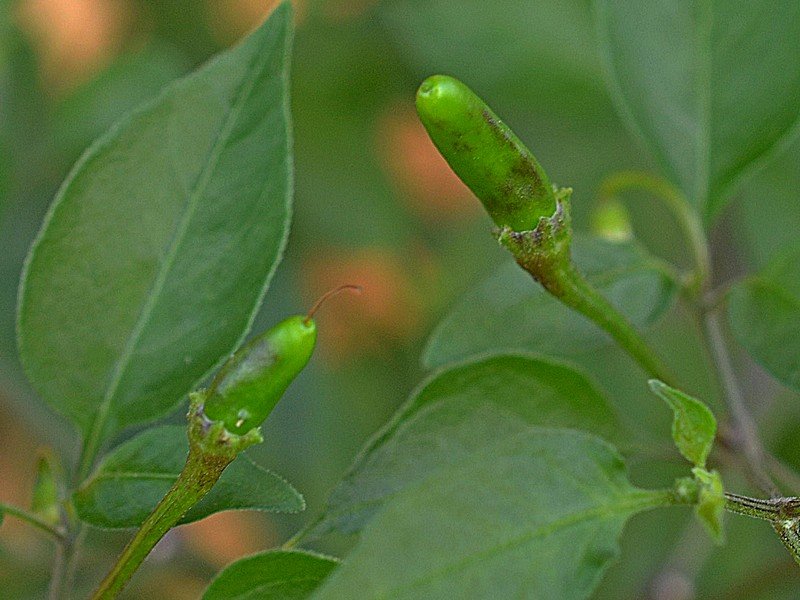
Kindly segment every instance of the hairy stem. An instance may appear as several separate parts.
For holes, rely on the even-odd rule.
[[[751,517],[770,521],[774,521],[780,518],[781,514],[780,504],[774,500],[767,500],[747,497],[729,493],[725,493],[725,509],[731,512]]]

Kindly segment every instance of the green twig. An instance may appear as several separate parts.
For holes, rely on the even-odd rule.
[[[773,496],[778,496],[777,488],[765,468],[766,453],[758,436],[756,424],[746,406],[739,388],[716,313],[707,303],[710,299],[717,306],[720,298],[710,290],[712,264],[708,241],[701,222],[684,195],[665,179],[644,172],[624,171],[610,177],[602,184],[600,192],[601,199],[614,197],[627,190],[638,189],[651,193],[663,201],[677,219],[691,250],[695,267],[694,290],[700,294],[701,325],[708,348],[716,366],[720,381],[725,393],[725,398],[733,417],[737,446],[743,453],[753,480],[761,490]]]
[[[587,317],[611,335],[614,340],[635,360],[650,377],[669,383],[674,383],[674,379],[660,358],[649,346],[627,318],[623,315],[578,272],[574,265],[570,264],[560,281],[559,299],[565,304]]]
[[[4,503],[0,503],[0,512],[17,518],[48,534],[61,544],[66,543],[66,538],[64,532],[59,528],[54,526],[35,515],[23,509]]]
[[[560,301],[588,318],[608,333],[643,369],[649,376],[669,383],[674,381],[661,360],[626,317],[584,278],[572,261],[571,252],[572,233],[570,207],[571,188],[562,188],[556,193],[557,210],[550,218],[541,218],[535,230],[516,232],[506,227],[498,230],[498,241],[511,252],[519,266],[529,273],[543,288]]]
[[[781,515],[780,499],[760,499],[728,493],[725,494],[726,501],[725,506],[726,510],[734,513],[764,520],[773,521],[780,519]]]
[[[218,480],[227,466],[248,446],[263,441],[258,427],[241,436],[228,432],[223,423],[218,421],[211,422],[204,416],[202,403],[205,397],[201,394],[191,394],[188,434],[190,450],[184,468],[171,488],[148,517],[124,550],[93,596],[93,600],[109,600],[115,598],[159,541],[201,499],[208,493]]]
[[[93,596],[95,600],[115,598],[154,547],[173,526],[211,489],[231,460],[205,456],[202,452],[191,449],[185,467],[169,491],[159,503],[124,550],[117,562],[102,582]]]
[[[785,546],[796,562],[800,565],[800,498],[795,497],[785,498],[758,499],[726,493],[726,503],[725,508],[731,512],[769,521]]]

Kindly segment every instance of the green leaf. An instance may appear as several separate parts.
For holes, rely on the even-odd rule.
[[[656,3],[645,0],[595,0],[596,16],[612,90],[621,112],[654,152],[666,174],[710,220],[721,210],[739,181],[791,139],[800,113],[800,74],[786,66],[800,62],[800,13],[794,0],[777,0],[768,4],[740,0],[680,0]]]
[[[681,454],[698,468],[704,468],[716,435],[717,425],[715,417],[709,408],[702,402],[657,380],[650,380],[649,384],[652,391],[666,402],[673,411],[672,436],[675,443]]]
[[[291,23],[290,4],[283,3],[268,21],[238,46],[222,54],[191,75],[167,87],[161,95],[124,118],[85,153],[60,190],[28,258],[21,291],[18,319],[20,352],[28,377],[46,401],[72,420],[86,437],[90,455],[103,440],[127,426],[149,421],[170,411],[190,389],[241,343],[280,258],[287,234],[292,189],[287,76]]]
[[[139,526],[170,488],[184,466],[188,450],[185,426],[163,426],[150,429],[121,445],[106,456],[93,473],[73,495],[73,503],[80,519],[96,527],[109,528],[124,528]],[[187,513],[180,523],[196,521],[216,512],[225,510],[240,509],[295,513],[303,510],[305,506],[302,496],[284,479],[254,463],[247,455],[243,453],[226,469],[218,482],[207,495]]]
[[[486,281],[467,293],[436,329],[429,340],[423,356],[423,363],[430,368],[489,351],[506,350],[521,350],[569,356],[612,343],[608,335],[588,319],[566,307],[542,289],[540,285],[514,263],[508,263]],[[671,276],[660,262],[648,256],[636,245],[589,238],[577,238],[574,242],[574,258],[581,270],[598,289],[638,327],[646,327],[654,323],[671,305],[676,288]]]
[[[423,384],[387,425],[367,444],[342,482],[331,494],[326,510],[310,535],[319,536],[334,530],[349,532],[358,531],[381,505],[398,492],[440,471],[471,462],[474,451],[489,442],[532,424],[559,427],[577,427],[612,436],[619,429],[614,413],[605,398],[583,374],[566,365],[545,359],[521,355],[497,355],[456,365],[435,374]]]
[[[613,448],[591,435],[573,431],[527,427],[522,431],[483,440],[485,444],[466,461],[425,479],[390,501],[365,529],[357,546],[314,597],[318,600],[352,598],[354,589],[362,599],[383,598],[556,598],[560,600],[584,599],[594,590],[608,564],[618,555],[617,539],[630,515],[665,503],[663,494],[637,489],[629,483],[622,460]]]
[[[800,205],[797,201],[797,191],[800,187],[800,138],[795,138],[788,148],[765,168],[752,176],[736,194],[737,200],[736,208],[732,213],[733,220],[731,233],[736,237],[738,250],[749,265],[759,270],[773,261],[774,257],[785,252],[787,248],[795,248],[797,243],[797,232],[800,228]]]
[[[32,512],[46,522],[52,525],[57,525],[61,521],[59,482],[63,475],[61,468],[57,461],[57,457],[48,448],[40,452],[37,464],[37,473],[33,488],[31,507]]]
[[[800,252],[796,249],[775,259],[758,275],[735,285],[728,294],[728,316],[734,336],[747,350],[757,362],[782,383],[796,390],[800,390]]]
[[[719,473],[715,471],[710,472],[702,468],[696,467],[692,471],[700,485],[698,502],[695,506],[695,515],[718,545],[724,542],[724,526],[725,500],[723,483]]]
[[[309,597],[339,563],[337,559],[305,551],[267,551],[237,561],[229,565],[216,577],[203,595],[202,600],[302,600]]]

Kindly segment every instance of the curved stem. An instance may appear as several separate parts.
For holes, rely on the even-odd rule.
[[[612,336],[617,343],[635,360],[650,377],[659,379],[669,384],[674,381],[660,357],[654,352],[624,315],[623,315],[580,274],[571,263],[562,271],[558,281],[558,291],[550,291],[564,303],[590,319]]]
[[[4,503],[0,502],[0,512],[17,518],[52,536],[55,540],[61,544],[65,543],[66,539],[64,532],[60,529],[43,520],[37,516],[23,509]]]
[[[173,485],[126,547],[114,566],[102,582],[93,596],[93,600],[106,600],[115,598],[154,547],[173,526],[202,498],[209,492],[233,458],[206,455],[194,445],[190,450],[185,467]]]
[[[683,195],[665,179],[645,172],[635,171],[624,171],[615,174],[606,179],[601,186],[600,193],[601,200],[616,196],[624,191],[637,189],[649,192],[663,201],[676,218],[690,247],[695,267],[697,284],[701,288],[703,283],[709,280],[711,273],[711,261],[708,246],[701,221],[697,217],[691,206]]]
[[[706,303],[713,295],[710,290],[712,270],[712,264],[708,242],[701,222],[684,196],[667,181],[660,177],[637,171],[624,171],[609,177],[600,188],[601,199],[615,196],[626,190],[637,189],[649,192],[661,199],[673,213],[682,229],[692,252],[696,276],[694,284],[701,297],[700,308],[702,329],[711,355],[714,361],[734,422],[738,446],[745,456],[751,474],[759,488],[773,496],[777,495],[777,488],[765,468],[766,453],[758,436],[756,425],[745,403],[737,382],[717,315]]]

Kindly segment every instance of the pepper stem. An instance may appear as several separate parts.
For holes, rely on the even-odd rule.
[[[572,236],[570,206],[571,188],[562,188],[556,193],[557,205],[556,212],[549,218],[541,218],[536,228],[529,231],[514,231],[508,228],[499,229],[498,241],[510,251],[521,268],[525,270],[551,294],[564,304],[584,315],[608,333],[642,368],[648,375],[668,383],[674,380],[657,354],[651,349],[628,319],[583,277],[574,264],[571,257],[571,246]]]
[[[190,448],[185,466],[171,488],[144,522],[93,595],[91,600],[111,600],[117,596],[155,546],[171,528],[175,526],[186,513],[212,489],[228,465],[247,447],[262,440],[259,429],[255,428],[241,436],[229,433],[222,422],[210,422],[203,413],[204,394],[198,392],[190,395],[191,403],[188,432]]]
[[[363,287],[359,285],[349,284],[345,284],[330,290],[321,296],[312,306],[308,312],[303,322],[307,325],[312,320],[316,313],[327,300],[337,295],[346,290],[351,291],[356,294],[361,294],[363,291]]]

